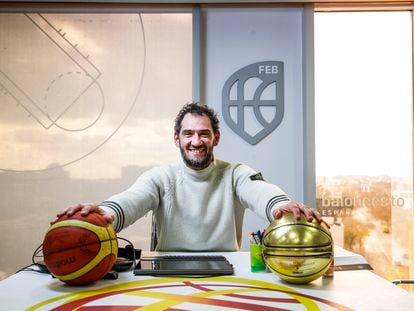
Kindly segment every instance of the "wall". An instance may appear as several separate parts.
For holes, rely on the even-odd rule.
[[[202,11],[202,24],[205,30],[204,45],[205,54],[204,63],[205,68],[204,87],[205,101],[219,111],[221,120],[221,141],[216,153],[221,158],[231,161],[243,162],[263,173],[265,179],[270,182],[275,183],[285,190],[291,198],[300,201],[304,200],[303,189],[303,166],[302,69],[302,28],[303,8],[269,8],[229,9],[209,8]],[[222,101],[222,89],[226,81],[233,73],[246,66],[260,61],[280,61],[284,63],[284,114],[282,122],[273,132],[256,144],[252,145],[244,140],[229,127],[223,118]],[[267,227],[267,223],[248,211],[246,215],[244,232],[261,229]],[[252,113],[246,113],[245,118],[246,126],[255,127],[256,120]],[[245,94],[255,92],[247,86]],[[243,250],[248,246],[245,236]]]

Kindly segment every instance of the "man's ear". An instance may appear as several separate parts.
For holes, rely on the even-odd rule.
[[[175,134],[174,135],[174,141],[176,146],[179,147],[180,146],[179,141],[179,136]]]
[[[217,131],[214,135],[215,140],[214,142],[214,146],[217,146],[220,140],[220,131]]]

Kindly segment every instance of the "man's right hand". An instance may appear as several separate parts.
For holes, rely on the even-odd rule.
[[[80,211],[81,215],[85,216],[89,214],[90,213],[98,213],[104,217],[108,224],[111,224],[114,220],[114,215],[110,213],[107,213],[101,209],[94,203],[79,203],[79,204],[72,206],[69,207],[65,209],[61,212],[56,215],[58,219],[50,223],[53,224],[61,217],[65,215],[69,217],[73,215],[77,212]]]

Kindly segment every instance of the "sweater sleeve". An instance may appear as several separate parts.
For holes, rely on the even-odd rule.
[[[264,219],[266,219],[270,222],[274,220],[273,213],[276,209],[290,202],[290,200],[286,193],[276,185],[264,181],[263,176],[246,165],[240,164],[235,167],[233,174],[233,181],[236,194],[243,206],[250,209],[259,216]]]
[[[110,212],[115,215],[115,217],[113,225],[116,231],[119,232],[130,225],[150,211],[155,209],[158,207],[161,188],[157,180],[157,169],[154,168],[140,175],[132,186],[126,190],[110,197],[98,206],[106,212]]]

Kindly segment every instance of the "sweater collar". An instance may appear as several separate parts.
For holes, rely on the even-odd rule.
[[[216,158],[213,158],[213,160],[209,165],[209,166],[203,169],[199,170],[195,170],[189,167],[183,162],[182,161],[182,165],[184,169],[184,173],[189,176],[193,179],[198,180],[205,180],[209,178],[214,170],[216,166]]]

